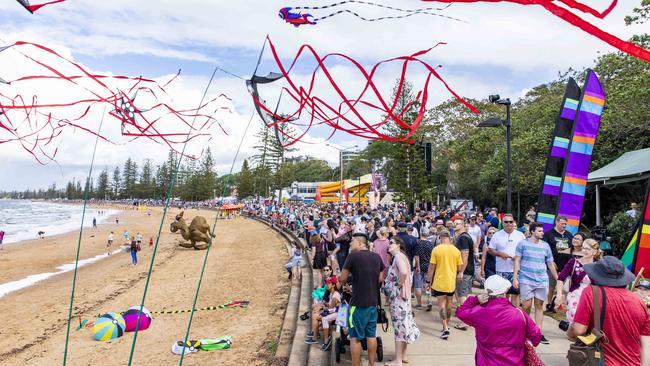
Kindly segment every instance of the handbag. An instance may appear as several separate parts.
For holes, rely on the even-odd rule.
[[[570,366],[605,366],[605,361],[604,354],[602,350],[602,343],[606,342],[606,338],[602,330],[602,326],[604,322],[606,307],[606,298],[604,288],[597,286],[592,286],[594,306],[594,328],[591,334],[584,336],[580,336],[576,342],[570,345],[570,348],[566,356]],[[602,306],[600,306],[599,298],[602,293]]]
[[[380,292],[378,287],[377,295],[378,299],[377,306],[377,324],[381,324],[382,326],[382,330],[385,332],[389,331],[388,330],[388,319],[385,310],[382,308],[381,303],[381,297]]]
[[[525,366],[546,366],[536,352],[535,348],[526,338],[525,343],[524,361]],[[528,328],[528,324],[527,319],[522,310],[518,309],[524,319],[525,323],[526,331]]]

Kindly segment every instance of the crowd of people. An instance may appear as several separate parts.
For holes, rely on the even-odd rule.
[[[603,255],[599,242],[582,233],[572,234],[566,230],[567,217],[557,216],[553,229],[545,232],[542,224],[534,221],[536,212],[531,208],[520,226],[510,213],[499,215],[496,209],[461,212],[450,210],[424,210],[416,208],[411,215],[406,207],[398,204],[373,208],[351,204],[301,204],[249,203],[245,208],[251,215],[268,217],[273,223],[293,230],[304,237],[312,266],[326,290],[322,299],[315,303],[311,316],[312,326],[306,341],[327,351],[332,344],[330,327],[341,304],[349,304],[347,329],[354,366],[361,363],[361,342],[366,341],[370,365],[374,364],[376,328],[383,304],[389,309],[395,344],[395,358],[386,365],[398,366],[408,362],[407,346],[418,340],[420,333],[414,314],[431,311],[436,304],[440,320],[440,339],[453,339],[451,327],[464,332],[470,326],[475,328],[477,341],[476,365],[524,365],[524,355],[540,343],[550,343],[541,331],[545,313],[566,310],[566,320],[560,323],[568,338],[584,345],[596,347],[608,365],[650,365],[650,318],[646,307],[640,297],[626,289],[635,279],[618,258]],[[588,344],[587,334],[602,331],[605,341]],[[292,252],[292,260],[286,265],[289,272],[297,265],[296,254]],[[594,314],[604,314],[600,327],[594,321]],[[418,316],[418,322],[433,320]]]

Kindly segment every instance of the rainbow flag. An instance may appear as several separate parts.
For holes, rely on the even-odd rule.
[[[578,107],[571,138],[568,147],[568,155],[564,172],[564,178],[560,188],[560,193],[557,216],[567,216],[567,230],[573,234],[578,232],[584,202],[588,176],[593,149],[598,132],[606,98],[604,91],[596,73],[592,70],[588,70],[586,80]]]
[[[543,178],[538,200],[536,221],[543,223],[545,232],[553,228],[563,181],[563,175],[565,168],[566,160],[575,118],[577,113],[581,91],[579,86],[573,78],[569,78],[558,116],[557,116]]]
[[[636,274],[644,267],[644,278],[650,277],[650,180],[648,180],[644,202],[638,223],[633,233],[626,250],[621,259],[629,270]]]

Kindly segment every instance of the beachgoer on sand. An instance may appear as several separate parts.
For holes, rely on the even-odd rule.
[[[93,227],[93,228],[97,228],[97,222],[96,218],[93,218],[93,223],[92,221]]]
[[[4,231],[0,230],[0,246],[3,242],[3,240],[5,233]],[[1,246],[0,249],[2,248]]]
[[[38,234],[39,238],[44,239],[45,232],[43,231],[38,231]]]
[[[138,231],[136,235],[136,241],[139,248],[141,245],[142,240],[142,236]]]
[[[137,265],[137,256],[138,246],[134,236],[131,239],[130,250],[132,262],[133,265]]]
[[[149,243],[149,247],[152,248],[153,246],[153,237],[150,237]]]
[[[127,244],[129,243],[129,238],[130,236],[127,230],[124,230],[123,234],[122,235],[124,239]]]

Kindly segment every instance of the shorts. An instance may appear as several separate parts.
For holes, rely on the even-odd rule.
[[[555,287],[557,283],[556,279],[553,276],[550,270],[547,267],[547,273],[549,280],[549,287]],[[559,269],[558,272],[559,274]]]
[[[376,338],[377,312],[377,306],[365,307],[361,307],[351,306],[349,312],[349,327],[348,329],[349,337],[358,339],[360,341],[366,338]]]
[[[423,283],[421,275],[421,273],[416,273],[414,270],[412,275],[413,279],[413,287],[416,289],[422,289],[422,285]]]
[[[506,279],[512,283],[513,279],[513,272],[497,272],[497,276],[498,275]],[[511,286],[507,293],[507,294],[518,295],[519,295],[519,290]]]
[[[427,279],[428,273],[426,272],[422,272],[422,271],[419,273],[414,273],[414,278],[416,277],[419,277],[419,284],[420,286],[418,288],[417,284],[413,286],[417,289],[422,289],[427,286],[426,285],[428,278]],[[415,283],[415,279],[414,279],[414,283]]]
[[[538,285],[534,286],[527,284],[520,284],[519,289],[521,296],[521,300],[524,301],[529,300],[534,298],[546,302],[549,290],[548,285]]]
[[[452,297],[455,295],[455,291],[449,292],[443,292],[435,290],[432,290],[434,297],[439,297],[443,296]]]
[[[458,297],[467,297],[471,292],[473,276],[471,275],[463,274],[462,278],[461,280],[457,280],[456,287],[456,291],[455,291]]]

